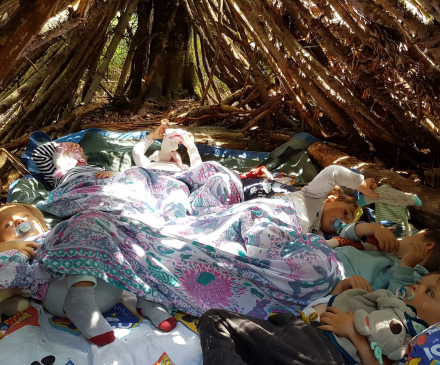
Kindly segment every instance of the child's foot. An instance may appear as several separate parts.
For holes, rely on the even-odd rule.
[[[107,345],[115,340],[114,332],[109,324],[102,315],[96,304],[95,299],[94,287],[90,286],[80,287],[72,287],[69,288],[63,305],[63,309],[67,316],[89,341],[99,346]]]
[[[147,300],[143,298],[137,298],[136,308],[139,313],[150,320],[157,328],[163,331],[168,332],[175,328],[177,324],[176,319],[169,314],[166,310],[164,306],[158,303]]]

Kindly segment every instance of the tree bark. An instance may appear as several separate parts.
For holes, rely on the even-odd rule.
[[[41,29],[48,19],[52,16],[60,0],[36,0],[21,3],[23,4],[13,17],[0,31],[0,59],[2,62],[2,66],[0,69],[0,84],[9,72],[15,62],[19,57],[27,46]]]

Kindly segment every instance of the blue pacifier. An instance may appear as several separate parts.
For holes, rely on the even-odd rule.
[[[346,225],[343,221],[339,219],[335,219],[333,222],[333,226],[336,230],[336,234],[337,233],[339,234]]]
[[[28,235],[33,229],[33,224],[29,222],[23,222],[17,226],[15,230],[15,234],[19,237],[24,237]]]
[[[396,296],[403,301],[410,300],[414,297],[414,292],[410,289],[409,288],[404,286],[396,290]]]

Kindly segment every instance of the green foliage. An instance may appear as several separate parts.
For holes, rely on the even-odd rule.
[[[105,76],[102,83],[109,92],[114,93],[116,89],[119,79],[122,70],[130,47],[130,45],[138,26],[138,18],[137,13],[133,13],[132,17],[126,30],[111,60]],[[101,56],[101,59],[106,53],[109,45],[112,39],[114,31],[119,21],[119,17],[117,15],[112,21],[109,27],[108,34],[112,34],[107,40],[106,45]]]

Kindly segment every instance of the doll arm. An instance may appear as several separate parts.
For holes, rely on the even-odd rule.
[[[12,241],[1,242],[0,245],[0,252],[2,252],[12,250],[16,250],[21,253],[25,255],[29,258],[33,258],[36,254],[35,250],[38,249],[39,245],[33,241],[11,240]]]
[[[365,336],[361,335],[356,331],[357,334],[353,335],[349,338],[352,343],[356,347],[358,354],[362,361],[362,364],[367,365],[377,365],[381,364],[378,359],[374,356],[374,352],[371,349],[370,344],[368,340]],[[382,359],[383,364],[390,365],[394,364],[394,361],[388,359],[387,357],[383,356]]]

